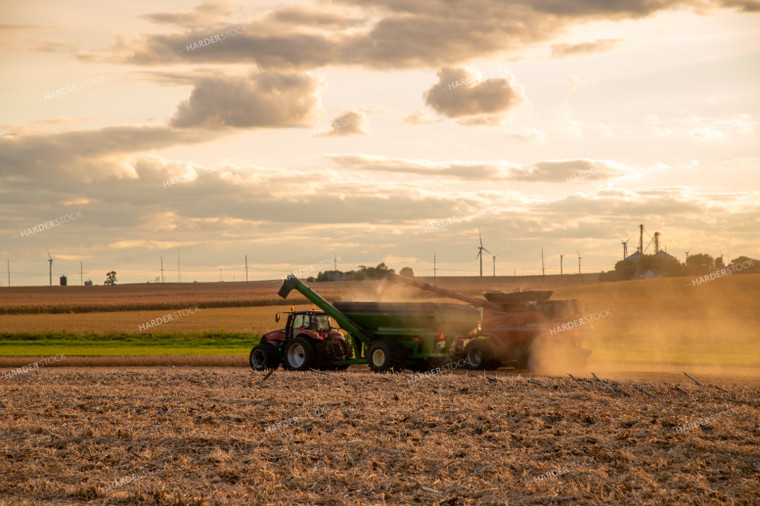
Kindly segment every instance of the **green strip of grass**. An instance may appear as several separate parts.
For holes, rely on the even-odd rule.
[[[71,356],[170,355],[246,355],[261,337],[248,334],[235,333],[155,334],[144,333],[138,334],[112,334],[104,335],[92,334],[80,335],[64,333],[18,334],[0,333],[0,356],[49,356],[60,354]]]

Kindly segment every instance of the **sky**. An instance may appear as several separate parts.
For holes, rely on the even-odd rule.
[[[54,283],[64,274],[72,285],[88,279],[99,285],[115,269],[120,283],[156,282],[163,261],[165,282],[242,281],[248,256],[249,279],[276,279],[290,271],[334,265],[344,270],[385,262],[391,268],[411,267],[417,275],[432,275],[434,254],[438,276],[479,275],[479,233],[484,244],[484,275],[540,274],[542,248],[547,274],[558,274],[563,254],[565,273],[590,272],[613,269],[627,242],[629,255],[637,249],[639,224],[644,224],[646,253],[653,252],[652,236],[660,232],[660,246],[683,262],[686,252],[760,258],[760,0],[651,1],[481,0],[337,0],[269,2],[77,1],[60,4],[31,0],[0,3],[0,283],[14,285],[48,285],[50,253]]]

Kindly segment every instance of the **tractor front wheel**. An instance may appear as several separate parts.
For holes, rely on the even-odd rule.
[[[288,343],[285,349],[285,357],[284,364],[287,369],[295,371],[304,371],[317,366],[318,362],[317,350],[315,345],[310,339],[302,337],[297,337]]]
[[[385,339],[381,339],[373,342],[370,346],[368,351],[369,359],[369,365],[372,371],[377,372],[386,372],[390,370],[400,370],[404,360],[404,349],[399,343]]]
[[[251,350],[249,357],[249,363],[253,370],[258,371],[263,371],[269,369],[277,369],[279,362],[277,355],[277,351],[275,347],[266,343],[260,343]]]

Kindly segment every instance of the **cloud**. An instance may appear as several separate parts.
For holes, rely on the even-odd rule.
[[[186,27],[207,26],[211,24],[224,22],[236,11],[235,7],[229,2],[225,0],[206,0],[190,12],[154,13],[141,16],[144,18],[157,23],[174,25],[182,27]]]
[[[417,160],[358,154],[328,155],[328,157],[340,167],[356,170],[379,172],[405,173],[426,176],[441,176],[459,179],[504,179],[510,166],[509,164],[474,162],[437,162],[426,160]]]
[[[594,41],[574,44],[561,43],[552,45],[552,57],[557,58],[564,58],[572,56],[583,55],[606,52],[610,51],[619,47],[627,41],[624,39],[598,39]]]
[[[367,23],[367,19],[358,14],[356,15],[349,15],[342,12],[325,10],[326,9],[313,9],[306,6],[288,6],[276,10],[266,16],[267,21],[300,28],[304,27],[316,29],[319,28],[328,28],[332,30],[339,29],[344,29]]]
[[[466,68],[446,67],[437,72],[438,82],[431,87],[424,95],[426,104],[444,116],[452,118],[481,115],[495,115],[506,111],[514,107],[524,100],[524,94],[522,88],[515,83],[512,76],[483,79],[479,73]],[[479,118],[469,124],[498,124],[498,119],[493,118],[489,119]]]
[[[664,120],[657,116],[649,118],[650,129],[655,136],[664,138],[677,137],[690,138],[700,141],[713,141],[725,139],[734,139],[741,136],[746,136],[754,134],[758,125],[758,114],[739,113],[741,114],[725,115],[711,117],[693,116],[687,118]]]
[[[509,2],[498,0],[476,0],[466,3],[437,0],[410,3],[397,0],[347,0],[320,4],[319,11],[308,5],[290,5],[276,8],[245,23],[246,30],[244,34],[181,56],[177,52],[187,44],[211,36],[231,27],[232,8],[223,3],[206,3],[203,11],[188,13],[159,13],[146,16],[153,21],[175,24],[186,29],[182,33],[141,35],[119,41],[103,54],[79,53],[81,59],[143,64],[219,63],[254,63],[261,68],[273,68],[278,70],[305,69],[331,65],[358,65],[374,69],[431,68],[462,64],[481,58],[518,53],[527,46],[557,38],[569,28],[585,22],[610,20],[637,19],[662,11],[694,5],[701,9],[724,6],[746,10],[756,10],[758,2],[736,0],[691,2],[687,0],[625,0],[610,2],[599,0],[580,2],[565,0],[520,0]],[[601,39],[581,44],[555,44],[555,52],[558,57],[612,49],[620,43],[617,39]]]
[[[513,170],[511,174],[513,180],[529,182],[555,182],[590,181],[601,181],[636,173],[634,169],[623,164],[607,160],[576,159],[572,160],[553,160],[536,162],[527,168],[518,170]]]
[[[566,183],[570,181],[598,181],[607,180],[636,173],[635,169],[615,161],[586,159],[538,161],[524,166],[502,160],[486,162],[476,161],[457,161],[439,162],[428,160],[420,160],[358,154],[334,154],[327,156],[340,167],[363,171],[403,173],[425,176],[437,176],[463,180],[494,180],[518,182]]]
[[[4,176],[21,176],[47,180],[90,181],[112,177],[121,178],[136,178],[135,168],[130,162],[130,156],[147,151],[183,144],[193,144],[213,140],[218,134],[190,130],[186,131],[164,127],[137,127],[125,126],[104,128],[99,130],[52,133],[39,133],[11,134],[0,137],[0,173]]]
[[[348,110],[332,120],[329,126],[320,127],[313,130],[311,135],[319,137],[362,135],[366,135],[369,133],[368,129],[369,125],[367,117],[364,112],[352,110]]]
[[[434,116],[421,109],[416,109],[402,120],[402,125],[417,125],[428,124],[442,121],[439,117]]]
[[[504,132],[504,135],[509,139],[521,142],[543,142],[545,139],[544,133],[539,130],[534,128],[527,128],[520,130],[509,130]]]
[[[247,76],[224,76],[203,78],[197,81],[189,99],[180,104],[170,123],[174,127],[185,128],[189,127],[220,128],[227,127],[242,128],[279,127],[302,126],[310,123],[321,107],[320,99],[317,94],[319,84],[317,80],[308,74],[284,74],[272,72],[251,73]]]

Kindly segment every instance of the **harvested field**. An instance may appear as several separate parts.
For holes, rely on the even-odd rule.
[[[113,504],[386,504],[600,504],[753,504],[757,499],[760,437],[758,418],[760,388],[756,385],[699,386],[685,378],[678,384],[659,382],[608,382],[614,393],[597,381],[583,380],[583,387],[570,378],[445,374],[430,376],[380,375],[354,371],[339,373],[290,373],[278,370],[269,378],[248,371],[223,369],[97,369],[44,368],[0,381],[4,417],[0,423],[3,458],[0,462],[0,499],[6,504],[74,503]]]

